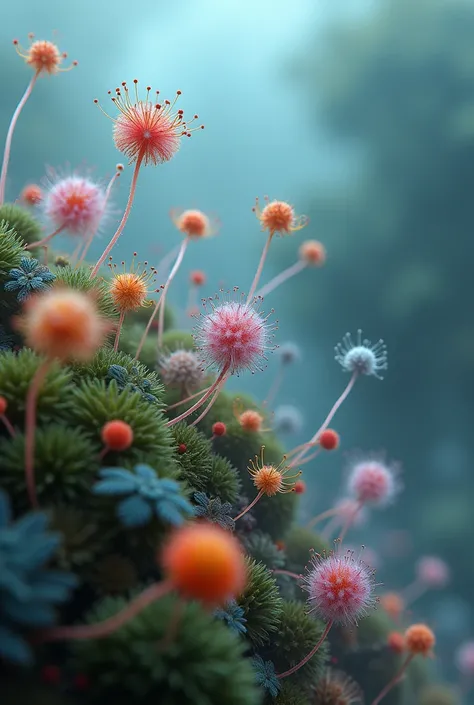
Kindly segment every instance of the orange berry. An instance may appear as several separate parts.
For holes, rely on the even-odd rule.
[[[190,282],[196,286],[201,286],[205,284],[206,280],[206,276],[204,272],[200,270],[196,270],[191,272],[190,277]]]
[[[238,419],[241,426],[245,431],[252,432],[259,432],[262,428],[264,420],[263,416],[256,411],[252,410],[246,410],[239,415]]]
[[[108,449],[115,451],[122,451],[127,449],[132,445],[134,436],[133,431],[129,424],[121,420],[113,420],[108,422],[103,426],[101,434],[102,440]]]
[[[233,535],[214,525],[203,523],[196,523],[185,526],[173,533],[164,548],[162,555],[162,564],[166,575],[183,597],[190,599],[196,599],[210,606],[221,604],[239,595],[244,589],[246,582],[246,571],[243,551],[238,541]]]
[[[328,451],[333,450],[338,448],[340,439],[339,434],[335,431],[331,429],[327,429],[321,433],[319,437],[319,444],[323,449]]]
[[[391,618],[395,621],[399,619],[405,608],[404,602],[401,596],[397,593],[393,592],[390,592],[380,596],[380,605]]]
[[[7,401],[4,396],[0,396],[0,416],[4,415],[6,412],[8,405]]]
[[[222,436],[226,434],[227,428],[226,430],[226,425],[222,422],[215,422],[212,427],[212,431],[213,435],[218,436]]]
[[[217,232],[217,221],[212,223],[207,215],[199,210],[188,210],[182,211],[172,210],[171,216],[177,228],[186,235],[191,238],[198,239],[210,236]]]
[[[22,192],[20,197],[23,202],[33,206],[38,204],[41,202],[43,195],[41,188],[35,184],[30,184],[25,187]]]
[[[407,650],[413,654],[419,654],[425,657],[431,654],[433,648],[436,640],[433,632],[426,624],[413,624],[405,631],[405,646]]]
[[[405,650],[405,639],[403,635],[399,632],[393,631],[388,634],[387,640],[387,644],[390,649],[394,652],[400,654]]]
[[[325,263],[326,257],[326,251],[324,247],[320,242],[313,240],[310,240],[303,242],[299,249],[299,258],[311,266],[321,266]]]
[[[106,334],[111,328],[110,323],[100,316],[92,294],[64,287],[53,287],[50,291],[29,297],[24,306],[23,314],[17,318],[17,326],[24,335],[26,345],[41,354],[62,360],[80,360],[85,361],[91,358],[102,343]]]

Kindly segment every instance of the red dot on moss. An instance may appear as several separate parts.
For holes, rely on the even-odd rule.
[[[294,490],[296,494],[304,494],[306,491],[306,484],[303,480],[299,480],[295,483]]]
[[[215,436],[222,436],[226,434],[226,425],[222,422],[218,422],[220,421],[214,423],[212,427],[212,431]]]
[[[331,429],[327,429],[323,431],[319,437],[319,443],[322,448],[329,451],[338,448],[340,440],[337,432]]]
[[[4,415],[7,409],[8,405],[7,401],[4,396],[0,396],[0,415]]]
[[[187,448],[186,444],[182,443],[183,444],[179,444],[178,449],[178,453],[181,455],[187,452]]]
[[[41,670],[41,677],[42,681],[48,684],[53,685],[58,684],[61,678],[61,672],[58,666],[53,664],[49,664],[44,666]]]
[[[132,428],[126,422],[119,420],[112,420],[105,424],[102,429],[101,436],[104,443],[110,450],[117,451],[122,451],[127,449],[132,445],[134,436]]]

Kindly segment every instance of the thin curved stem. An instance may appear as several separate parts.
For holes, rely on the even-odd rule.
[[[298,462],[300,467],[304,465],[313,460],[320,455],[322,449],[319,447],[318,449],[309,456]]]
[[[307,523],[306,528],[310,529],[316,525],[317,523],[340,513],[340,507],[334,507],[319,514],[314,517]]]
[[[29,250],[34,249],[38,247],[44,246],[54,237],[60,233],[65,230],[66,226],[67,225],[63,224],[61,226],[44,238],[38,241],[33,242],[25,246],[24,250]]]
[[[219,375],[215,381],[208,389],[205,393],[194,405],[177,417],[167,422],[166,426],[170,427],[178,423],[186,418],[191,414],[195,412],[214,392],[227,378],[228,374],[228,367],[225,367]]]
[[[396,674],[382,690],[379,694],[373,701],[371,705],[378,705],[381,701],[392,689],[401,679],[414,656],[414,654],[409,654]]]
[[[235,522],[243,516],[253,508],[261,498],[264,494],[263,490],[260,490],[259,492],[252,502],[232,520]]]
[[[88,238],[83,251],[76,265],[76,268],[83,262],[92,243],[96,234],[97,234],[97,228],[90,233]],[[108,185],[106,189],[103,210],[104,212],[109,199],[112,187],[116,180],[120,175],[122,171],[116,171],[110,180]]]
[[[344,540],[349,529],[352,525],[358,514],[362,508],[362,503],[358,502],[355,507],[353,511],[349,514],[343,526],[339,539],[340,545],[342,545],[343,540]]]
[[[281,386],[282,381],[284,376],[284,366],[280,364],[279,369],[272,384],[263,404],[265,406],[270,406],[273,402]]]
[[[322,635],[317,643],[313,648],[299,663],[288,670],[281,674],[277,674],[277,679],[282,679],[291,675],[297,671],[307,663],[316,653],[319,649],[326,638],[333,624],[333,621],[329,621],[324,630]]]
[[[123,325],[125,314],[123,310],[120,314],[119,320],[117,325],[117,329],[115,338],[114,347],[114,352],[118,351],[119,342],[121,331]]]
[[[307,263],[303,260],[298,260],[298,261],[278,274],[256,293],[256,296],[264,297],[273,291],[279,286],[289,279],[305,269],[307,267]]]
[[[0,415],[0,419],[3,423],[9,434],[12,438],[15,437],[16,433],[11,423],[4,413]]]
[[[350,380],[345,389],[332,407],[325,420],[321,426],[306,445],[310,447],[311,445],[315,443],[320,434],[326,429],[337,411],[349,394],[353,387],[358,376],[358,372],[356,370],[352,375]],[[290,464],[290,467],[293,467],[303,458],[308,449],[304,449],[297,454]]]
[[[423,595],[424,595],[427,590],[427,586],[417,579],[415,581],[399,592],[400,595],[403,600],[405,607],[409,606]]]
[[[37,496],[34,473],[35,430],[36,426],[36,407],[38,395],[42,384],[54,361],[51,359],[47,359],[37,368],[29,387],[26,399],[25,418],[25,481],[28,494],[31,505],[36,508],[39,506]]]
[[[136,190],[137,181],[140,168],[144,155],[141,151],[138,156],[133,175],[130,190],[129,196],[124,214],[120,223],[115,233],[91,272],[90,278],[94,280],[101,266],[112,249],[118,240],[127,222],[132,206]]]
[[[173,584],[169,581],[165,581],[151,585],[146,589],[121,611],[109,618],[99,623],[88,625],[66,626],[60,626],[46,631],[39,636],[39,640],[44,642],[69,640],[97,639],[106,637],[113,633],[132,619],[148,606],[168,593],[173,589]]]
[[[4,204],[5,196],[5,192],[8,168],[11,150],[13,134],[20,114],[31,94],[37,79],[39,75],[40,71],[36,71],[36,72],[31,79],[12,117],[8,131],[5,144],[2,168],[0,178],[0,205]]]
[[[252,284],[247,298],[247,303],[249,303],[252,298],[257,287],[263,270],[263,268],[268,252],[273,237],[273,233],[270,233],[264,246],[258,267]]]
[[[209,386],[177,402],[173,404],[166,407],[165,412],[190,401],[200,395],[205,393],[210,387],[211,386]]]
[[[302,575],[297,574],[291,571],[290,571],[283,569],[272,569],[270,572],[277,575],[285,575],[293,578],[297,580],[301,579]]]
[[[168,290],[182,262],[188,245],[190,240],[187,236],[183,241],[179,250],[176,260],[167,280],[161,296],[161,307],[159,315],[158,332],[157,347],[160,348],[162,344],[163,331],[164,327],[165,301]]]
[[[194,426],[198,424],[207,414],[210,410],[220,393],[228,378],[224,378],[221,383],[216,389],[211,399],[206,407],[199,417],[190,424],[190,426]]]
[[[144,332],[138,346],[134,359],[138,360],[140,354],[149,332],[153,322],[162,304],[163,299],[162,294],[164,292],[161,292],[160,296],[151,315]]]

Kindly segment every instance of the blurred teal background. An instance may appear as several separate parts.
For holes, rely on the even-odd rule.
[[[211,295],[219,286],[249,288],[265,239],[251,210],[256,195],[286,200],[311,218],[310,226],[293,237],[273,242],[262,283],[296,260],[298,247],[305,238],[319,239],[328,250],[325,268],[305,271],[269,296],[264,308],[274,307],[279,323],[277,343],[293,340],[302,348],[302,360],[288,374],[276,402],[296,405],[304,414],[304,431],[287,439],[288,448],[312,435],[347,381],[333,358],[333,348],[345,332],[361,327],[369,338],[384,337],[389,349],[389,370],[384,381],[361,379],[333,424],[342,436],[342,452],[307,465],[303,520],[329,506],[340,491],[345,450],[382,449],[403,463],[405,488],[396,505],[353,532],[351,543],[364,542],[380,554],[380,578],[388,588],[400,588],[412,581],[415,560],[426,553],[442,556],[452,568],[452,582],[445,591],[429,593],[413,610],[439,631],[438,667],[453,680],[452,651],[459,641],[474,635],[473,498],[474,329],[472,311],[474,296],[474,3],[466,0],[354,0],[337,3],[309,0],[183,0],[179,3],[82,0],[78,3],[21,1],[4,5],[0,29],[2,93],[0,131],[3,135],[30,75],[10,43],[15,36],[26,45],[28,31],[55,41],[80,63],[76,71],[39,82],[19,122],[14,141],[7,193],[14,200],[26,183],[39,181],[46,165],[94,166],[96,176],[110,177],[121,158],[111,139],[112,125],[91,102],[96,96],[108,110],[107,90],[136,77],[171,97],[180,88],[185,115],[197,112],[207,128],[191,137],[170,164],[143,169],[131,217],[113,259],[130,258],[133,248],[154,264],[180,241],[168,214],[172,206],[216,212],[223,224],[218,237],[192,245],[169,297],[176,306],[185,306],[189,270],[202,267],[209,277],[203,295]],[[132,172],[127,167],[114,194],[116,215],[91,257],[99,256],[126,202]],[[240,379],[232,385],[264,398],[278,367],[274,358],[265,374]]]

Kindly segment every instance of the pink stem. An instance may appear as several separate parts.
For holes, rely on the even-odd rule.
[[[332,535],[333,531],[341,524],[341,518],[340,514],[336,514],[332,520],[328,522],[324,529],[320,532],[321,538],[328,540]]]
[[[284,374],[284,368],[281,364],[277,373],[268,393],[264,402],[263,401],[264,406],[268,406],[272,404],[278,392],[282,382]]]
[[[135,194],[138,176],[140,168],[144,155],[141,151],[138,156],[133,175],[131,185],[128,201],[121,221],[114,235],[107,246],[91,272],[90,278],[94,280],[101,266],[119,238],[127,222],[132,206]]]
[[[156,315],[159,310],[163,300],[162,291],[148,322],[144,332],[138,346],[136,354],[134,359],[138,360],[140,354],[149,332]]]
[[[313,648],[299,663],[288,670],[281,674],[277,674],[277,679],[282,679],[291,675],[297,671],[307,663],[315,654],[319,649],[326,638],[332,626],[333,622],[334,621],[330,621],[326,626],[324,631],[321,637],[317,643]]]
[[[418,580],[416,580],[409,585],[399,593],[406,607],[411,604],[422,596],[427,591],[427,587],[423,583]]]
[[[67,227],[64,223],[54,231],[44,238],[38,241],[36,241],[25,246],[24,250],[29,250],[34,249],[41,246],[45,246],[51,239],[61,232]]]
[[[177,417],[167,422],[166,426],[170,427],[178,423],[186,418],[200,407],[226,379],[228,375],[228,367],[225,367],[219,375],[215,381],[208,389],[205,393],[194,405]]]
[[[83,251],[75,267],[79,266],[85,258],[97,232],[97,229],[90,234]],[[116,180],[120,175],[121,171],[116,171],[112,178],[110,180],[106,190],[104,201],[103,209],[105,212],[105,208],[109,199],[112,187]]]
[[[255,498],[239,515],[234,518],[234,522],[235,522],[243,516],[254,507],[259,500],[260,500],[264,493],[261,489],[260,491]]]
[[[317,515],[310,520],[307,525],[307,528],[310,529],[318,523],[323,520],[331,517],[340,513],[340,507],[334,507],[323,512]]]
[[[321,452],[321,448],[318,448],[318,449],[309,456],[308,456],[299,462],[300,467],[305,464],[315,459]]]
[[[47,359],[37,368],[29,387],[26,400],[25,419],[25,479],[27,490],[31,505],[36,508],[39,506],[37,496],[35,483],[34,470],[35,433],[36,423],[36,408],[37,398],[42,384],[54,360]]]
[[[228,378],[224,378],[219,386],[217,387],[215,392],[210,401],[204,410],[197,419],[192,422],[189,426],[194,426],[198,424],[207,414],[210,410],[220,393]]]
[[[257,296],[263,297],[270,293],[283,283],[303,270],[307,267],[307,263],[302,260],[298,260],[298,261],[283,271],[272,279],[263,287],[257,292]]]
[[[165,301],[168,290],[183,260],[189,242],[189,238],[187,236],[182,243],[173,267],[169,275],[161,296],[161,307],[159,315],[158,334],[157,347],[160,348],[162,344],[162,340],[164,324],[165,306]]]
[[[293,578],[297,580],[301,580],[302,576],[295,573],[294,572],[283,569],[273,569],[270,571],[274,574],[285,575]]]
[[[123,310],[120,314],[120,315],[118,323],[117,328],[114,345],[114,352],[117,352],[118,350],[120,335],[123,324],[125,313]]]
[[[178,245],[165,255],[158,266],[156,273],[158,280],[163,280],[165,276],[169,266],[178,253],[181,246],[182,245]]]
[[[356,506],[353,511],[347,518],[343,526],[339,539],[340,545],[341,545],[349,529],[350,528],[362,507],[362,503],[358,502]]]
[[[414,654],[409,654],[397,673],[389,682],[383,689],[379,694],[373,701],[371,705],[378,705],[380,702],[401,679],[414,656]]]
[[[195,398],[201,394],[205,393],[210,387],[207,387],[175,403],[171,405],[167,406],[165,410],[167,411],[183,404]]]
[[[109,618],[96,624],[88,625],[66,626],[60,626],[46,631],[40,635],[39,639],[44,642],[63,640],[72,640],[95,639],[107,637],[132,619],[148,606],[168,593],[173,589],[172,583],[168,581],[164,581],[152,585],[146,589],[121,611]]]
[[[5,144],[2,168],[0,178],[0,205],[4,204],[7,174],[10,156],[13,134],[20,114],[30,96],[40,72],[39,69],[33,76],[30,81],[23,96],[20,101],[12,117],[8,131]]]
[[[16,433],[11,423],[4,413],[1,416],[0,414],[0,418],[6,428],[8,432],[12,438],[15,437]]]
[[[355,371],[352,376],[348,384],[343,392],[334,404],[325,420],[321,426],[313,436],[307,445],[310,446],[315,443],[318,437],[328,426],[337,411],[349,394],[354,385],[358,375],[357,371]],[[293,467],[303,458],[307,451],[307,449],[302,449],[292,461],[289,467]]]
[[[273,237],[273,233],[270,233],[268,237],[262,253],[258,267],[252,284],[247,298],[247,303],[249,303],[253,296],[260,279],[269,248]]]

